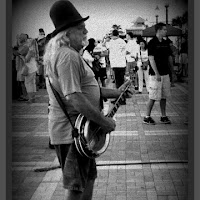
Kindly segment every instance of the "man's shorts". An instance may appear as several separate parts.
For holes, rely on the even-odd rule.
[[[74,190],[83,192],[85,188],[88,181],[95,180],[97,177],[97,172],[95,159],[90,159],[86,157],[81,156],[76,149],[75,144],[76,143],[71,143],[73,144],[69,144],[55,145],[56,154],[57,154],[61,167],[63,174],[63,187],[66,189],[70,190]]]
[[[170,80],[169,75],[167,75],[161,76],[161,80],[160,82],[156,80],[156,76],[151,76],[150,74],[149,79],[149,98],[153,100],[158,100],[165,99],[171,95],[170,82]]]

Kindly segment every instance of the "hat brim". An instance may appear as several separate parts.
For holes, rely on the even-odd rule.
[[[64,25],[55,29],[51,34],[51,37],[54,37],[55,36],[60,32],[70,27],[73,27],[77,25],[82,22],[86,21],[89,17],[88,15],[87,17],[79,19],[70,23],[67,23]]]

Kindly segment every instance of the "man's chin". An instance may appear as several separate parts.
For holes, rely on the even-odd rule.
[[[86,37],[82,42],[83,47],[88,45],[89,43]]]

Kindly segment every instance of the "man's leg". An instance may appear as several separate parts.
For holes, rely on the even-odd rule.
[[[155,124],[155,122],[151,117],[151,113],[155,100],[149,99],[148,103],[147,104],[147,110],[146,115],[143,120],[143,123],[153,125]]]
[[[160,106],[162,117],[166,116],[166,99],[161,99],[160,102]]]
[[[94,185],[95,180],[92,180],[88,182],[86,187],[82,195],[81,200],[92,200],[93,191]]]
[[[137,72],[136,72],[138,75],[138,81],[139,89],[138,87],[139,92],[142,92],[143,90],[143,71],[141,67],[140,66]]]
[[[150,116],[151,114],[151,112],[155,102],[155,100],[149,99],[148,103],[147,104],[147,109],[146,116]]]
[[[125,74],[128,75],[130,75],[130,64],[127,62]]]
[[[163,123],[166,124],[170,124],[171,122],[167,116],[166,115],[166,101],[167,97],[169,97],[171,93],[170,90],[170,84],[169,75],[164,76],[162,77],[163,79],[162,95],[160,102],[161,116],[160,120],[162,124]]]
[[[171,123],[170,119],[166,116],[166,99],[161,99],[160,102],[161,115],[162,115],[160,120],[161,122],[162,123],[167,124],[171,124]]]
[[[114,74],[116,86],[116,88],[119,88],[121,86],[120,83],[120,72],[119,68],[113,68],[114,70]]]
[[[134,77],[135,77],[134,80],[135,90],[138,90],[138,85],[139,85],[138,81],[139,83],[138,78],[138,74],[135,70],[134,73],[135,74]]]
[[[82,192],[79,191],[69,190],[66,189],[65,192],[65,200],[81,200]]]
[[[25,99],[26,98],[28,94],[27,93],[26,87],[25,86],[25,82],[23,81],[19,82],[21,83],[21,87],[22,95]]]
[[[92,200],[93,190],[94,184],[94,180],[92,180],[88,182],[84,191],[84,192],[69,190],[65,190],[65,200]]]
[[[147,92],[149,92],[149,70],[147,69],[148,70],[144,70],[145,81],[146,87]]]
[[[119,68],[119,75],[118,79],[119,79],[118,85],[118,89],[124,82],[125,68]],[[124,99],[126,98],[122,99],[120,103],[122,104],[120,105],[125,105],[126,103],[126,99]]]

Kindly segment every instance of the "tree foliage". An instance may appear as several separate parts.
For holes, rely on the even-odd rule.
[[[172,19],[172,26],[180,26],[178,27],[182,28],[182,26],[188,23],[188,12],[187,11],[181,16],[177,16],[177,17]]]

